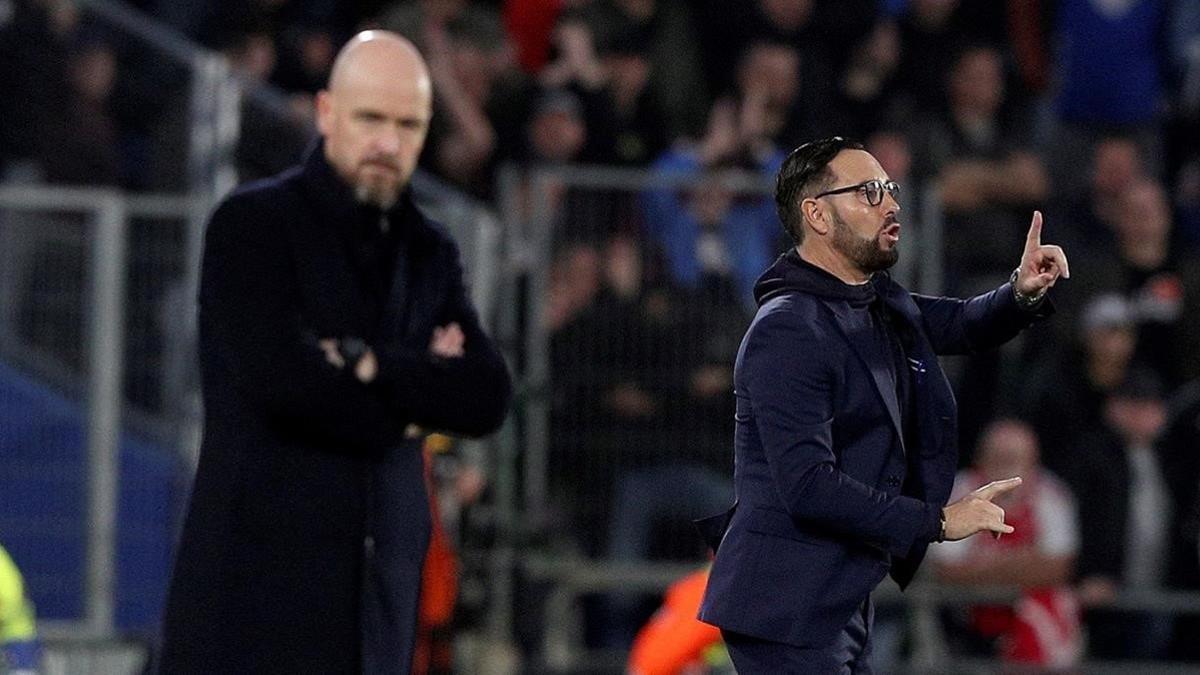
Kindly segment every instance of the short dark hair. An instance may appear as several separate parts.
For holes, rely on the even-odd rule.
[[[843,150],[861,150],[865,148],[860,142],[837,136],[806,143],[796,148],[785,158],[777,175],[775,198],[778,216],[785,231],[795,244],[800,244],[804,239],[803,216],[799,207],[801,199],[814,195],[828,186],[833,176],[827,165]]]

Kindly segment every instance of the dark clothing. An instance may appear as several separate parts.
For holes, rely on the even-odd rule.
[[[1110,278],[1124,285],[1118,288],[1135,305],[1139,321],[1135,359],[1147,364],[1173,389],[1200,375],[1200,323],[1194,319],[1200,312],[1200,259],[1173,250],[1160,264],[1150,268],[1139,267],[1127,260],[1121,260],[1118,268],[1112,269]]]
[[[1194,320],[1200,313],[1200,259],[1171,243],[1166,258],[1148,268],[1135,264],[1110,247],[1092,245],[1073,250],[1071,262],[1074,272],[1071,285],[1056,293],[1056,303],[1072,318],[1071,328],[1075,331],[1089,300],[1103,293],[1117,293],[1131,304],[1136,323],[1137,341],[1134,361],[1153,369],[1170,391],[1200,376],[1200,321]],[[1073,336],[1064,333],[1061,337],[1069,341]]]
[[[1168,583],[1170,587],[1194,590],[1200,588],[1200,561],[1195,554],[1200,547],[1200,453],[1195,452],[1200,445],[1200,378],[1180,389],[1171,396],[1168,423],[1160,441],[1166,479],[1172,487],[1175,521],[1171,535],[1171,557],[1169,562]],[[1177,616],[1173,656],[1185,660],[1200,661],[1200,646],[1194,638],[1200,631],[1200,616]]]
[[[1074,467],[1065,474],[1080,504],[1081,547],[1075,570],[1079,578],[1106,577],[1121,587],[1127,588],[1131,549],[1130,526],[1145,527],[1143,523],[1131,523],[1132,501],[1136,498],[1134,472],[1126,445],[1113,429],[1102,427],[1081,437],[1072,455]],[[1083,615],[1088,628],[1089,653],[1105,658],[1157,659],[1165,656],[1174,619],[1169,615],[1138,611],[1091,608]],[[1172,559],[1180,554],[1179,512],[1173,510],[1160,516],[1164,522],[1156,523],[1165,530],[1161,580],[1165,587]],[[1169,503],[1177,504],[1179,482],[1171,472],[1175,467],[1155,448]],[[1195,548],[1182,552],[1190,557],[1195,555]]]
[[[650,71],[644,92],[652,101],[651,107],[662,117],[661,124],[665,137],[672,139],[696,134],[703,128],[707,85],[701,69],[700,52],[694,36],[691,3],[672,0],[656,2],[652,16],[643,18],[635,16],[623,9],[620,2],[603,0],[584,4],[577,10],[572,10],[593,32],[598,52],[602,54],[637,54],[646,61]]]
[[[205,407],[205,436],[165,614],[162,673],[409,672],[422,565],[429,537],[430,517],[423,477],[422,436],[409,425],[469,435],[488,434],[502,423],[511,393],[507,369],[466,297],[456,245],[441,229],[423,219],[406,195],[386,214],[359,205],[316,147],[303,166],[238,190],[218,207],[207,230],[200,291],[200,351]],[[369,386],[327,362],[318,339],[363,338],[380,358],[379,377]],[[465,335],[465,356],[448,360],[430,356],[428,349],[433,328],[458,321]],[[378,228],[385,216],[390,235]]]
[[[0,24],[0,82],[4,82],[6,95],[0,98],[0,118],[5,121],[0,127],[0,171],[8,159],[29,159],[43,156],[48,137],[58,118],[66,117],[69,105],[64,67],[67,57],[66,49],[52,28],[51,7],[35,2],[6,3],[7,14]],[[54,132],[62,132],[62,128],[54,128]]]
[[[743,675],[778,673],[822,675],[871,675],[871,632],[874,620],[874,606],[869,596],[854,613],[831,645],[811,648],[807,648],[765,640],[722,630],[722,636],[737,672]]]
[[[405,199],[393,212],[395,221],[375,207],[361,204],[357,205],[351,218],[344,222],[339,232],[352,266],[352,273],[358,282],[360,290],[363,294],[363,306],[369,325],[378,326],[389,299],[397,266],[406,264],[399,254],[402,248],[401,233],[417,225],[416,219],[420,218],[413,204]]]
[[[1088,373],[1085,354],[1081,348],[1068,350],[1052,350],[1036,362],[1029,371],[1018,409],[1021,417],[1032,425],[1039,441],[1042,464],[1057,475],[1067,477],[1077,468],[1075,450],[1090,454],[1091,448],[1076,447],[1079,438],[1103,425],[1103,404],[1109,391],[1095,382]]]
[[[700,618],[725,630],[801,647],[827,647],[888,571],[903,588],[912,579],[928,545],[939,534],[941,509],[949,497],[957,464],[955,401],[936,355],[994,348],[1052,309],[1044,302],[1036,314],[1023,312],[1016,305],[1010,284],[967,301],[910,294],[884,274],[876,274],[867,287],[851,286],[806,263],[792,250],[767,271],[755,289],[760,308],[742,343],[735,368],[735,480],[737,500],[714,563]],[[882,308],[872,311],[871,293],[877,295]],[[897,374],[898,350],[905,361]]]
[[[986,198],[972,208],[944,208],[944,232],[945,287],[956,293],[973,293],[992,284],[993,279],[1007,277],[1012,268],[1011,251],[1021,251],[1028,226],[1029,204]],[[993,115],[984,130],[965,127],[958,121],[957,111],[947,105],[937,113],[920,116],[911,137],[914,175],[931,184],[937,181],[949,168],[972,162],[982,162],[997,165],[1023,154],[1037,156],[1028,132],[1032,126],[1029,115],[1023,109],[1006,106]]]
[[[1129,512],[1130,467],[1122,441],[1115,432],[1102,426],[1076,439],[1076,450],[1069,453],[1072,461],[1063,474],[1080,504],[1081,549],[1076,564],[1077,577],[1105,576],[1120,584],[1124,576]]]
[[[1071,455],[1072,465],[1062,473],[1077,496],[1080,507],[1081,547],[1076,569],[1078,577],[1105,576],[1119,583],[1124,580],[1129,548],[1129,523],[1134,481],[1126,446],[1116,431],[1105,425],[1080,437]],[[1194,570],[1196,533],[1188,530],[1195,522],[1192,510],[1197,486],[1196,431],[1172,425],[1155,446],[1154,451],[1171,508],[1162,518],[1168,519],[1163,586],[1195,587],[1195,578],[1186,570]],[[1200,417],[1193,409],[1192,421]]]
[[[1200,378],[1177,390],[1170,398],[1168,422],[1158,444],[1163,464],[1164,475],[1171,489],[1176,523],[1171,535],[1172,548],[1168,581],[1172,587],[1192,589],[1200,588],[1200,562],[1195,555],[1200,546],[1200,454],[1195,450],[1200,447]]]
[[[71,185],[115,186],[121,183],[121,157],[119,151],[119,138],[117,122],[106,106],[89,102],[79,97],[74,97],[64,104],[62,109],[48,119],[40,122],[47,128],[41,138],[41,150],[39,159],[48,183]]]

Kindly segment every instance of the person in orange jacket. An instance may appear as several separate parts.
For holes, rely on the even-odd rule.
[[[717,627],[700,622],[697,617],[708,577],[708,566],[673,583],[666,592],[663,604],[650,620],[639,632],[634,642],[627,665],[628,675],[690,675],[709,672],[714,668],[730,669],[730,662]]]

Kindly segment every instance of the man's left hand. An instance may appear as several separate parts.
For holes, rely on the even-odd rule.
[[[1024,295],[1036,297],[1041,295],[1055,284],[1060,276],[1065,279],[1070,277],[1067,259],[1064,251],[1057,245],[1043,245],[1041,241],[1042,213],[1035,210],[1027,236],[1025,246],[1017,274],[1016,289]]]
[[[331,338],[326,338],[318,341],[318,344],[324,353],[327,362],[335,368],[340,370],[346,366],[345,361],[341,355],[339,347],[339,341]]]

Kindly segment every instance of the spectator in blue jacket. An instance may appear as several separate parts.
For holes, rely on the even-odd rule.
[[[651,167],[659,173],[674,176],[689,176],[704,180],[684,191],[666,187],[647,191],[642,199],[648,238],[661,249],[669,279],[684,290],[703,291],[724,285],[748,310],[753,308],[752,290],[756,279],[783,248],[776,222],[773,202],[768,195],[739,193],[731,189],[724,180],[726,170],[739,169],[763,176],[764,181],[780,167],[783,154],[767,137],[763,119],[769,116],[765,100],[747,95],[738,105],[729,100],[718,101],[711,109],[706,136],[695,146],[680,146],[663,154]]]

